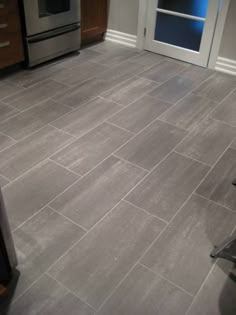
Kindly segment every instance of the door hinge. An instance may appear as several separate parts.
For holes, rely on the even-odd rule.
[[[146,37],[146,28],[144,28],[144,37]]]

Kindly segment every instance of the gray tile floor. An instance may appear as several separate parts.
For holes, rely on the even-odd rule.
[[[10,315],[51,315],[55,314],[88,315],[96,314],[103,315],[236,315],[236,287],[234,266],[226,261],[214,261],[208,256],[213,247],[235,231],[236,223],[236,189],[230,184],[236,176],[236,78],[150,53],[107,42],[81,50],[80,56],[70,56],[30,71],[24,70],[0,79],[0,179],[19,260],[18,268],[21,273],[11,302],[7,309],[3,303],[2,313]]]

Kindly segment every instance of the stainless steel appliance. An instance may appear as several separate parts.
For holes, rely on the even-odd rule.
[[[0,285],[6,285],[10,280],[12,272],[12,269],[17,266],[17,261],[16,254],[9,226],[6,212],[2,196],[1,189],[0,190]]]
[[[40,63],[72,51],[80,49],[80,0],[23,0],[23,6],[25,18],[26,38],[26,43],[28,55],[28,63],[30,67]]]

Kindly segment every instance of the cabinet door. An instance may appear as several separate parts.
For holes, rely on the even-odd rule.
[[[13,65],[20,62],[24,60],[24,52],[23,47],[21,26],[17,0],[0,0],[0,69]]]
[[[81,3],[81,33],[82,43],[86,43],[102,39],[107,27],[107,0],[82,0]]]

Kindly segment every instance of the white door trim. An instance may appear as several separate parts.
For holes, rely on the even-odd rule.
[[[212,47],[209,60],[208,67],[214,69],[215,69],[217,60],[219,53],[221,42],[222,37],[223,35],[224,27],[230,2],[230,0],[221,0],[220,12],[219,12],[217,20],[216,25],[215,31],[213,39]],[[144,30],[146,26],[147,16],[147,12],[148,4],[149,0],[139,0],[139,8],[138,25],[137,44],[137,48],[144,50],[145,40]]]
[[[209,68],[214,69],[215,69],[219,55],[220,48],[226,20],[229,7],[230,3],[231,0],[221,0],[221,4],[217,20],[215,29],[215,33],[213,39],[208,66]]]
[[[146,27],[147,10],[148,6],[148,0],[139,0],[139,10],[138,23],[137,40],[137,48],[142,50],[144,49],[145,39],[144,30]]]

